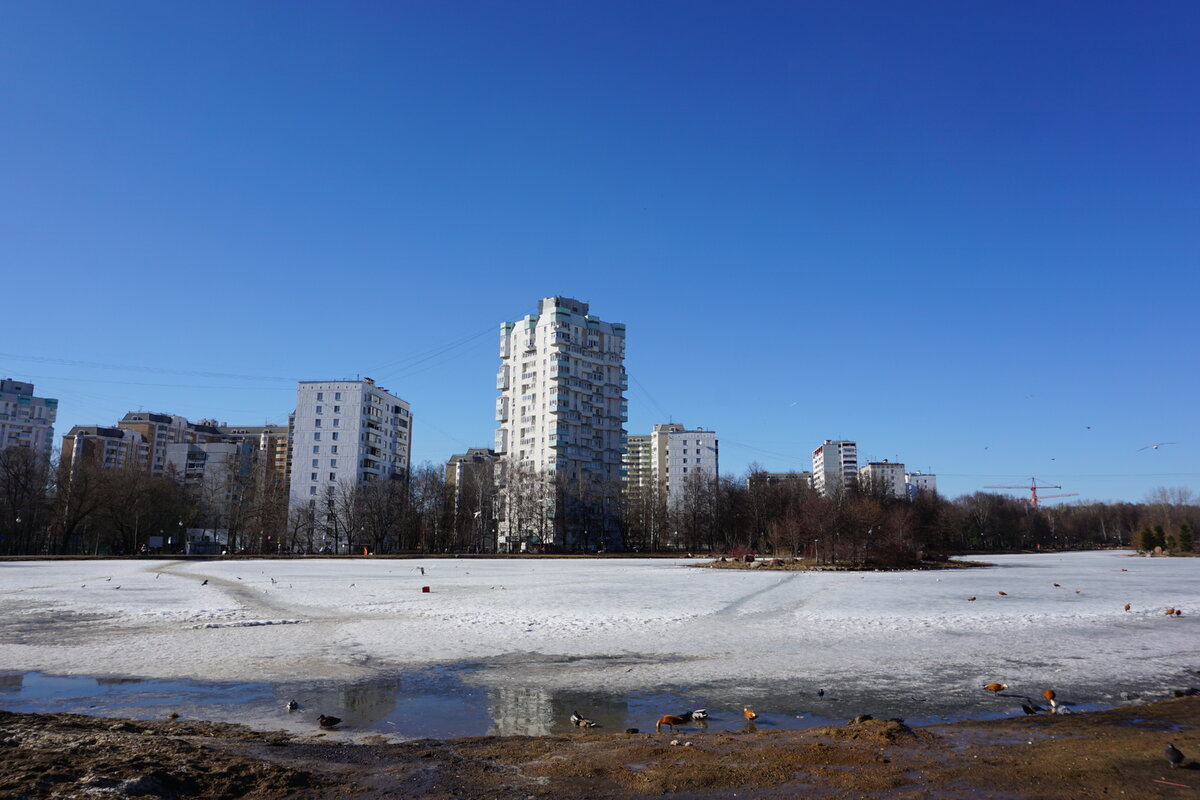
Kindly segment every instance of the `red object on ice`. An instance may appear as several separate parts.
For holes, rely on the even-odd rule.
[[[430,587],[428,586],[423,586],[422,588],[422,592],[425,593],[429,593],[430,591]]]

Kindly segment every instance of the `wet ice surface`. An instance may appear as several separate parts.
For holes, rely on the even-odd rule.
[[[344,718],[347,731],[426,736],[560,732],[573,729],[567,720],[574,709],[609,729],[651,728],[657,716],[705,706],[713,714],[710,730],[742,727],[743,704],[759,712],[759,728],[805,727],[866,713],[920,723],[1021,714],[1020,705],[1050,686],[1076,710],[1122,703],[1123,694],[1151,699],[1200,682],[1200,633],[1192,611],[1200,608],[1200,560],[1130,558],[1127,553],[1104,552],[994,557],[996,568],[904,573],[796,573],[700,570],[681,560],[394,560],[0,562],[0,678],[0,707],[12,710],[59,710],[153,718],[168,713],[308,731],[319,712]],[[1013,687],[995,698],[979,687],[998,680]],[[140,683],[97,683],[102,675],[151,679]],[[293,695],[303,708],[289,715],[282,706]],[[1166,618],[1167,606],[1183,607],[1184,617]]]

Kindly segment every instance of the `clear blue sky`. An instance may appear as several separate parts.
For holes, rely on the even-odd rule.
[[[590,302],[596,315],[627,324],[631,434],[668,419],[718,431],[723,470],[806,468],[823,438],[854,438],[863,458],[894,459],[938,475],[948,496],[1036,477],[1088,498],[1141,500],[1153,486],[1200,487],[1196,311],[1200,285],[1200,6],[1193,2],[652,3],[636,2],[82,3],[0,1],[0,257],[4,318],[0,371],[60,400],[59,435],[73,424],[111,423],[136,408],[250,424],[287,420],[297,380],[370,376],[414,405],[416,462],[492,443],[498,323],[534,312],[539,297],[560,293]]]

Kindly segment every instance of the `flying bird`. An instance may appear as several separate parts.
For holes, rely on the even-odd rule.
[[[987,691],[997,694],[1002,691],[1008,688],[1008,684],[993,682],[984,685],[982,688]]]
[[[1162,442],[1156,444],[1144,446],[1145,447],[1138,448],[1139,451],[1143,450],[1150,449],[1156,450],[1163,446],[1175,444],[1174,442]]]
[[[1172,743],[1168,743],[1165,750],[1165,755],[1169,764],[1173,769],[1181,765],[1185,759],[1183,753],[1175,747]]]

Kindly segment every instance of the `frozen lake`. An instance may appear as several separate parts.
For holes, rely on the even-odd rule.
[[[1111,551],[991,557],[995,567],[927,572],[807,573],[694,569],[687,560],[500,559],[0,562],[0,708],[159,717],[167,712],[310,732],[317,712],[344,717],[348,735],[376,731],[404,736],[539,733],[573,730],[566,719],[574,708],[610,729],[651,728],[659,714],[709,707],[715,728],[740,727],[742,705],[754,706],[764,727],[796,727],[868,713],[918,722],[1017,714],[1024,699],[1050,687],[1078,710],[1121,703],[1128,697],[1155,698],[1200,681],[1200,559],[1141,558]],[[979,688],[991,680],[1009,684],[1010,690],[994,698]],[[293,696],[303,708],[290,716],[282,704]],[[1181,618],[1163,615],[1171,606],[1183,609]]]

